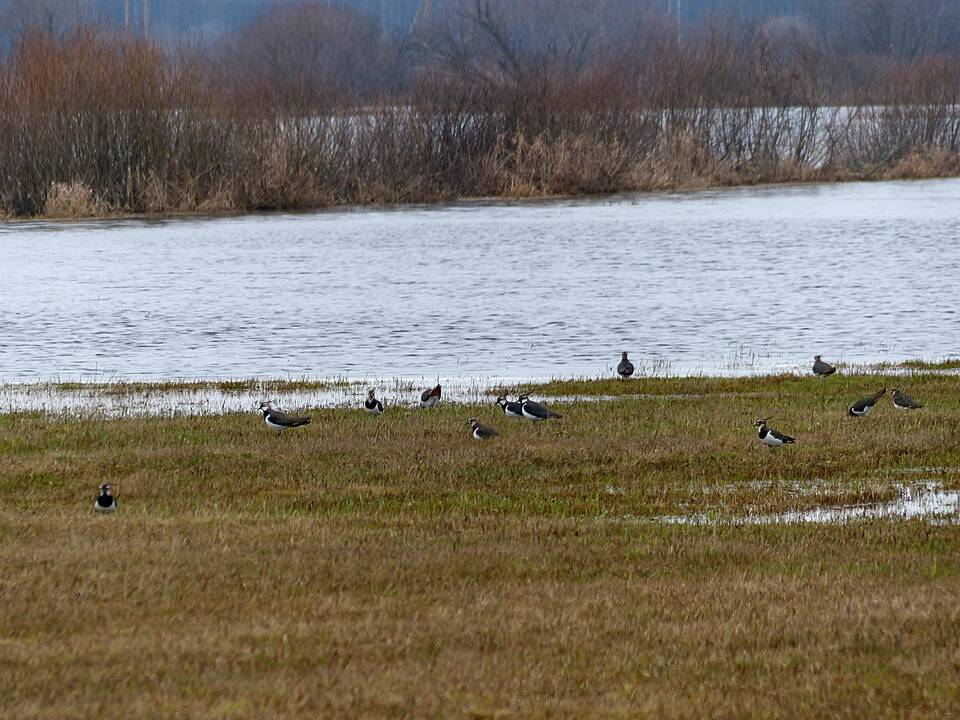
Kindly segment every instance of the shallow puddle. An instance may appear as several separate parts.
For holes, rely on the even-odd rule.
[[[849,505],[829,506],[780,513],[731,516],[700,514],[661,516],[651,518],[653,522],[688,525],[745,525],[817,523],[826,524],[837,524],[872,519],[922,519],[935,524],[955,523],[960,521],[960,491],[946,490],[938,483],[928,483],[923,485],[898,485],[899,497],[893,500]]]

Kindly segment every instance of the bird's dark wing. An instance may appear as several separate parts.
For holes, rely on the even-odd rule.
[[[306,416],[298,416],[273,410],[268,417],[274,424],[286,427],[299,427],[310,423],[310,418]]]
[[[795,443],[795,439],[776,430],[768,429],[769,433],[773,435],[773,437],[782,442],[786,444]]]
[[[557,413],[549,409],[543,405],[534,401],[528,401],[523,406],[529,414],[546,419],[555,418],[560,418],[561,416]]]

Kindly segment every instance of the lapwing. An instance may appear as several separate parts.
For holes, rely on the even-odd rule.
[[[516,418],[523,418],[522,407],[522,403],[518,401],[510,401],[504,396],[499,396],[494,404],[496,404],[501,407],[506,416]]]
[[[473,438],[479,441],[488,440],[498,436],[499,434],[494,428],[478,421],[476,417],[471,417],[468,421],[471,427]]]
[[[94,508],[96,512],[106,514],[114,513],[117,509],[117,502],[115,497],[111,493],[111,488],[110,484],[102,484],[100,487],[100,493],[95,501]]]
[[[259,409],[263,416],[265,424],[270,428],[276,431],[278,436],[286,429],[300,427],[310,424],[311,420],[308,416],[297,416],[279,411],[275,410],[270,402],[264,401],[259,405]]]
[[[867,398],[859,400],[848,409],[848,415],[854,417],[862,417],[868,415],[872,410],[880,398],[887,392],[887,388],[883,388]]]
[[[815,355],[812,371],[818,377],[825,377],[834,374],[836,371],[836,367],[822,360],[820,355]]]
[[[755,422],[754,426],[759,428],[758,434],[760,442],[769,447],[776,448],[788,444],[795,444],[795,439],[767,426],[767,421],[773,418],[769,417],[768,418],[760,419]]]
[[[441,398],[442,390],[441,385],[439,384],[432,389],[423,391],[420,397],[420,408],[433,408],[438,404]]]
[[[629,379],[634,373],[635,369],[633,364],[628,360],[628,354],[625,350],[622,354],[622,358],[617,367],[617,374],[623,379]]]
[[[529,400],[529,396],[526,394],[518,396],[518,400],[521,404],[522,413],[524,417],[534,422],[544,421],[550,419],[558,419],[562,416],[551,410],[542,404],[534,401]]]
[[[367,398],[364,403],[364,410],[368,413],[375,415],[381,415],[384,411],[384,407],[381,401],[376,398],[374,389],[370,389],[367,394]]]
[[[920,409],[924,406],[908,395],[900,390],[901,389],[894,388],[892,392],[892,398],[895,408],[902,410],[907,410]]]

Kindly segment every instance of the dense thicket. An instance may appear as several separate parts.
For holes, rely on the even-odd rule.
[[[675,16],[619,0],[458,0],[455,12],[433,12],[405,35],[384,33],[375,18],[332,3],[286,2],[212,46],[164,47],[141,35],[77,21],[65,28],[26,23],[0,66],[0,212],[14,215],[237,210],[310,207],[334,203],[423,201],[466,196],[578,193],[793,180],[936,175],[956,173],[960,148],[960,57],[937,45],[951,15],[941,11],[938,23],[920,23],[929,0],[916,0],[909,33],[895,12],[897,37],[883,35],[892,25],[857,30],[882,49],[838,54],[837,46],[797,20],[752,22],[720,17],[678,28]],[[896,7],[898,0],[847,0],[844,12]]]

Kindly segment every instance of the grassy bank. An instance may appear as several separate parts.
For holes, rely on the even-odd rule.
[[[665,514],[736,515],[888,499],[902,483],[936,482],[960,488],[960,388],[955,377],[921,373],[906,379],[878,376],[816,378],[672,379],[554,383],[538,393],[620,395],[614,402],[564,404],[562,423],[539,427],[506,419],[491,405],[418,411],[395,408],[379,419],[344,410],[315,410],[311,427],[276,439],[253,414],[167,419],[75,420],[16,414],[0,416],[0,599],[0,715],[12,717],[278,717],[359,716],[944,717],[960,713],[959,526],[873,520],[849,525],[671,527],[648,519]],[[895,380],[928,406],[909,416],[895,411],[887,397],[868,419],[845,418],[848,403]],[[773,453],[759,446],[750,423],[759,415],[776,415],[773,425],[798,437],[798,445]],[[111,481],[121,501],[116,517],[93,516],[94,488]],[[470,439],[465,418],[474,414],[498,426],[502,437],[483,446]]]

